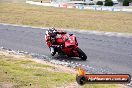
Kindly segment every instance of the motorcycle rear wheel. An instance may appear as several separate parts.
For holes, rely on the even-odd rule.
[[[86,54],[79,48],[77,48],[78,54],[79,52],[79,57],[83,60],[85,61],[87,58]]]

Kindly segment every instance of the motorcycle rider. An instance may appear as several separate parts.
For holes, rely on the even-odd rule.
[[[59,45],[56,40],[56,39],[61,37],[61,34],[66,34],[66,32],[61,30],[62,31],[58,30],[54,29],[56,28],[51,28],[46,31],[46,36],[47,34],[48,38],[46,42],[46,43],[50,42],[51,43],[50,52],[51,50],[51,55],[54,56],[56,52],[55,48],[57,48],[53,45],[58,45],[58,47],[62,48],[63,45]]]
[[[55,31],[58,31],[54,28],[50,28],[52,29],[48,29],[46,32],[46,34],[49,38],[48,41],[49,41],[53,44],[54,44],[56,39],[54,38],[56,38],[56,34]]]

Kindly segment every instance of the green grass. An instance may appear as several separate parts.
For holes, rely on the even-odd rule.
[[[65,86],[69,84],[70,83],[75,82],[75,74],[70,74],[63,72],[58,72],[50,71],[43,68],[51,69],[56,67],[54,67],[46,64],[37,63],[33,61],[32,61],[26,57],[24,57],[24,59],[20,57],[21,58],[16,58],[12,56],[1,54],[1,51],[0,54],[0,86],[5,85],[3,84],[8,84],[8,88],[9,86],[9,85],[13,87],[11,88],[47,88],[60,87],[65,85]],[[111,84],[86,84],[86,85],[80,87],[80,86],[77,87],[81,88],[117,88],[118,86],[119,85]]]
[[[57,85],[60,86],[65,84],[69,84],[67,83],[74,81],[75,77],[74,75],[66,73],[60,72],[50,72],[42,68],[52,68],[54,67],[43,64],[39,64],[35,62],[28,60],[20,60],[22,59],[17,60],[13,60],[13,58],[11,57],[2,56],[1,54],[0,59],[0,84],[5,83],[10,83],[14,86],[12,87],[20,87],[18,88],[23,87],[23,88],[26,87],[33,87],[37,86],[43,88],[48,87],[52,87]]]
[[[0,23],[7,23],[16,24],[27,25],[43,27],[49,27],[68,28],[72,28],[90,30],[102,31],[113,32],[119,32],[128,33],[132,33],[132,15],[131,13],[111,12],[94,11],[88,10],[84,10],[70,9],[60,8],[46,7],[33,5],[23,4],[14,4],[0,3]]]

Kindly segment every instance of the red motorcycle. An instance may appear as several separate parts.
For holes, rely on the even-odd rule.
[[[68,32],[63,31],[59,31],[55,29],[48,29],[50,30],[46,31],[45,38],[47,44],[50,49],[51,54],[53,57],[56,53],[61,54],[67,55],[69,57],[78,57],[82,59],[82,60],[86,60],[87,58],[86,54],[79,48],[77,40],[75,35],[71,34],[66,33]]]

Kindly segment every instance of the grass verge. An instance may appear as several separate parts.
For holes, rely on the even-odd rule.
[[[113,12],[97,11],[85,10],[71,9],[59,8],[47,7],[39,6],[24,4],[14,4],[0,3],[0,23],[7,23],[16,24],[27,25],[43,27],[49,27],[68,28],[72,28],[90,30],[100,31],[113,32],[132,33],[132,14],[130,13]]]
[[[51,0],[30,0],[36,2],[41,2],[42,1],[42,3],[50,2]]]
[[[49,88],[58,87],[69,83],[70,82],[74,81],[74,75],[62,72],[56,72],[46,70],[48,69],[53,69],[54,67],[44,64],[40,64],[28,59],[27,57],[18,57],[6,56],[2,54],[0,54],[0,85],[1,86],[5,87],[5,83],[7,88],[11,87],[14,88]]]
[[[0,3],[25,3],[27,1],[25,0],[0,0]]]
[[[37,88],[50,88],[59,87],[63,87],[68,85],[69,87],[67,88],[70,88],[74,86],[69,86],[70,83],[75,82],[75,74],[67,73],[64,71],[54,71],[55,67],[48,64],[41,63],[39,63],[30,59],[33,59],[30,57],[17,55],[13,55],[5,52],[1,52],[0,50],[0,87],[3,88]],[[111,84],[87,84],[83,86],[80,87],[80,86],[76,84],[75,87],[78,88],[112,88],[117,88],[118,86],[119,85]],[[52,69],[52,71],[50,70],[48,69]],[[58,67],[57,69],[59,69]]]

